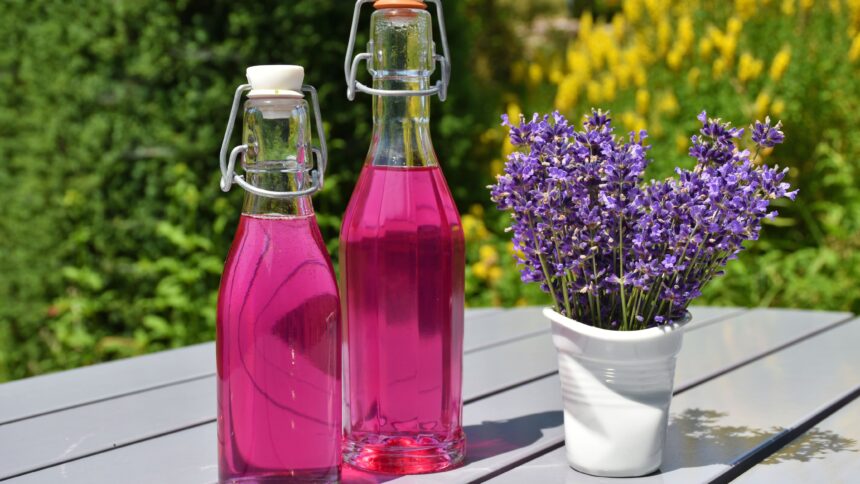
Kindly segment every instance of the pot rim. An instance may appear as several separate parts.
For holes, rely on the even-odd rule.
[[[592,326],[567,317],[557,311],[551,307],[545,307],[542,314],[556,324],[557,323],[571,330],[589,337],[605,341],[619,342],[626,341],[641,341],[645,339],[656,339],[683,330],[691,320],[692,316],[689,311],[685,311],[685,315],[681,320],[668,323],[664,325],[640,330],[624,331],[603,329]]]

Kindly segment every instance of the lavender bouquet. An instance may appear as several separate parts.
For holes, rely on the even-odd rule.
[[[643,175],[648,163],[645,130],[626,139],[615,137],[609,114],[595,109],[585,120],[582,131],[576,131],[561,114],[523,119],[515,125],[503,115],[504,125],[510,128],[510,141],[520,149],[509,156],[504,172],[490,188],[499,209],[511,211],[513,239],[524,282],[536,282],[554,298],[555,310],[577,321],[604,329],[639,330],[681,319],[704,285],[721,274],[723,266],[743,249],[743,242],[758,239],[762,220],[778,215],[769,209],[770,201],[784,197],[794,200],[796,194],[783,179],[788,171],[758,163],[759,150],[773,147],[784,140],[781,123],[758,122],[751,128],[756,154],[739,147],[744,130],[701,113],[698,118],[704,127],[693,137],[689,155],[697,161],[693,170],[676,168],[676,178],[644,181]]]

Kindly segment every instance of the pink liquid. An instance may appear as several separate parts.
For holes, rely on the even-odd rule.
[[[464,436],[461,425],[462,403],[461,390],[464,301],[464,238],[459,216],[439,167],[403,168],[367,165],[364,169],[344,219],[341,237],[342,294],[348,345],[348,418],[344,446],[345,462],[366,470],[403,474],[434,472],[459,464],[463,456]]]
[[[335,277],[314,217],[262,216],[243,215],[223,274],[219,298],[217,335],[219,467],[221,482],[333,482],[339,477],[341,422],[340,338],[339,305]]]

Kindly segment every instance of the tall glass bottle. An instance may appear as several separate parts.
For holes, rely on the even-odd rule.
[[[348,395],[344,442],[344,462],[365,470],[403,474],[435,472],[457,465],[463,458],[465,441],[462,426],[462,357],[464,305],[464,238],[460,218],[434,151],[429,131],[429,94],[445,91],[443,85],[429,87],[435,61],[431,16],[422,2],[379,0],[371,20],[370,55],[365,54],[373,80],[373,89],[354,84],[359,90],[372,93],[374,130],[370,150],[343,221],[340,250],[342,303],[347,345],[346,386]],[[446,68],[448,59],[438,57]],[[358,0],[356,14],[364,1]],[[354,79],[354,70],[346,75]]]
[[[325,160],[324,149],[320,151],[319,170],[313,170],[308,104],[301,95],[303,70],[296,66],[260,66],[248,69],[249,85],[238,90],[222,154],[222,187],[227,191],[234,182],[247,190],[239,226],[224,269],[218,301],[217,340],[219,473],[221,482],[334,482],[339,478],[341,423],[342,414],[339,303],[335,276],[314,215],[311,194],[321,187]],[[234,150],[227,164],[226,147],[242,91],[252,88],[244,108],[243,144]],[[242,156],[245,177],[232,174],[237,157]]]

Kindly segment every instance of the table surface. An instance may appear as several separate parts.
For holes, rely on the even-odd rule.
[[[624,484],[718,482],[860,482],[860,321],[848,313],[794,310],[695,307],[679,358],[666,447],[660,472],[641,478],[623,480]],[[215,367],[214,345],[210,343],[0,385],[0,480],[15,483],[209,483],[217,481]],[[560,389],[549,325],[537,308],[467,310],[464,364],[464,423],[467,436],[467,459],[463,466],[450,472],[399,479],[344,469],[344,481],[357,483],[400,482],[589,483],[614,481],[579,474],[565,463]]]

